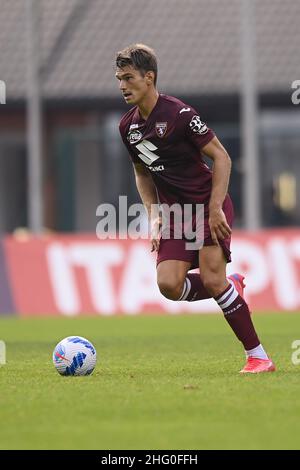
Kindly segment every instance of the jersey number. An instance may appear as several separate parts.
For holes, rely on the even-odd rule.
[[[158,149],[154,144],[147,140],[143,140],[140,144],[136,145],[136,147],[141,153],[137,154],[145,164],[149,166],[150,165],[155,161],[160,158],[160,157],[153,152],[154,151]]]

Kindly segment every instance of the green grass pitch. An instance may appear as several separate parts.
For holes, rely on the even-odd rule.
[[[270,353],[278,368],[277,373],[254,376],[239,376],[238,371],[244,364],[243,350],[220,315],[149,316],[98,318],[84,317],[72,319],[59,318],[33,319],[0,318],[0,338],[7,343],[7,364],[0,367],[0,449],[275,449],[300,449],[300,365],[293,365],[291,360],[293,340],[300,339],[300,315],[292,314],[254,315],[254,320],[265,347]],[[86,377],[60,377],[52,364],[52,351],[58,341],[69,335],[79,335],[90,339],[97,349],[98,361],[94,374]]]

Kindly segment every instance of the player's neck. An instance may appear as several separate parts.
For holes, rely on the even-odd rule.
[[[159,96],[159,92],[155,89],[152,93],[148,93],[138,105],[139,112],[142,118],[145,120],[148,118],[155,106],[158,100]]]

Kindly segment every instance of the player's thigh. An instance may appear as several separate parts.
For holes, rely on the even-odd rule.
[[[206,288],[210,291],[215,295],[217,295],[216,292],[225,288],[227,283],[226,276],[226,269],[227,261],[224,254],[222,247],[214,245],[210,245],[208,246],[204,246],[199,252],[199,258],[200,274],[202,281]]]
[[[191,269],[191,263],[186,261],[178,260],[165,260],[160,262],[157,266],[157,282],[160,288],[174,289],[183,286],[184,281],[186,277],[187,272]]]

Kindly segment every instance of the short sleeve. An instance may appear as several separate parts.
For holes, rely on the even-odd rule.
[[[127,140],[126,135],[126,133],[121,121],[120,126],[119,124],[119,129],[122,140],[126,148],[133,163],[141,162],[140,161],[140,159],[133,153],[129,143]]]
[[[183,129],[185,137],[191,142],[200,150],[212,140],[215,134],[200,117],[200,115],[194,109],[190,107],[186,107],[179,111],[178,118]]]

